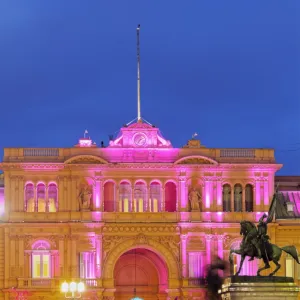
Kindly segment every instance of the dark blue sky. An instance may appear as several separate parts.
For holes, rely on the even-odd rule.
[[[25,1],[1,0],[0,5],[0,83],[1,116],[0,121],[1,147],[64,147],[73,146],[86,129],[99,145],[101,140],[107,141],[108,134],[116,132],[122,125],[136,117],[136,25],[141,22],[141,56],[142,116],[160,128],[165,136],[177,147],[184,145],[194,132],[198,132],[201,142],[208,147],[275,147],[277,161],[284,164],[281,174],[300,174],[300,4],[300,0],[232,1],[178,1],[174,0],[152,1],[101,1],[97,0],[81,1],[77,0]]]

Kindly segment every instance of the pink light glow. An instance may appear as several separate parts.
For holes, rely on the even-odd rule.
[[[255,200],[256,204],[259,208],[259,206],[261,202],[260,195],[261,197],[261,191],[260,182],[258,181],[256,182],[255,197],[256,195]]]
[[[183,209],[187,209],[188,203],[188,198],[186,188],[186,184],[185,180],[182,180],[179,182],[180,186],[180,194],[181,206]]]
[[[210,208],[211,200],[211,191],[212,193],[211,189],[212,185],[211,182],[207,181],[205,183],[205,206],[206,208]]]
[[[211,264],[211,240],[208,236],[206,239],[206,263],[207,265]]]
[[[101,203],[100,198],[100,192],[101,194],[100,187],[101,187],[100,182],[99,180],[96,180],[95,196],[95,206],[96,210],[100,210]]]
[[[218,206],[222,206],[222,186],[221,182],[218,181],[217,184],[217,204]]]
[[[265,181],[264,184],[264,205],[268,206],[269,204],[269,186],[268,181]]]
[[[92,140],[90,139],[83,138],[79,140],[79,146],[82,147],[91,147],[92,145]]]
[[[102,221],[103,214],[102,213],[102,212],[97,211],[95,212],[95,211],[90,213],[92,213],[92,220],[95,221]]]

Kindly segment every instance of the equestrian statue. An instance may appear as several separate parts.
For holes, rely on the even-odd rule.
[[[264,214],[262,216],[259,220],[257,227],[253,222],[243,220],[240,223],[241,228],[240,233],[243,237],[242,241],[240,245],[240,249],[231,249],[230,251],[229,260],[231,268],[233,274],[233,254],[241,255],[241,260],[239,268],[235,275],[238,276],[242,268],[246,256],[250,257],[249,261],[253,260],[254,258],[263,259],[265,266],[257,270],[257,276],[260,276],[260,272],[271,267],[269,263],[271,260],[276,266],[275,270],[268,276],[273,276],[280,268],[281,266],[279,262],[283,251],[292,256],[297,263],[300,264],[296,247],[294,246],[286,246],[281,248],[274,244],[270,243],[270,239],[267,233],[267,225],[273,220],[275,213],[277,198],[277,190],[273,197],[270,207],[268,215]]]

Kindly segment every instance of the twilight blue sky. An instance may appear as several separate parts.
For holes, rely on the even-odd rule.
[[[118,1],[40,0],[32,1],[1,0],[0,5],[0,88],[1,113],[0,122],[1,147],[64,147],[73,146],[86,129],[98,144],[123,125],[136,117],[136,24],[141,23],[141,56],[142,116],[160,128],[164,135],[177,147],[184,145],[194,132],[198,132],[201,142],[208,147],[275,147],[277,161],[284,164],[281,174],[300,174],[300,0],[215,1],[189,0]]]

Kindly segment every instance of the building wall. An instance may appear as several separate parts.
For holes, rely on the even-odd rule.
[[[26,295],[31,299],[61,299],[59,288],[64,280],[79,279],[81,266],[79,257],[86,258],[90,267],[87,278],[82,279],[88,286],[88,294],[99,298],[120,297],[115,289],[115,267],[130,261],[130,253],[127,259],[118,260],[125,254],[138,248],[148,253],[148,261],[155,260],[155,255],[160,258],[160,274],[167,274],[167,294],[163,289],[158,292],[162,300],[168,294],[171,300],[178,296],[195,299],[203,297],[205,290],[200,279],[205,276],[205,267],[213,261],[215,254],[227,260],[231,247],[238,247],[241,240],[239,221],[246,220],[257,222],[263,213],[267,212],[274,190],[274,174],[281,166],[275,163],[273,151],[266,149],[249,151],[237,149],[206,149],[199,145],[193,146],[194,140],[182,149],[138,149],[134,150],[114,148],[101,149],[97,148],[43,149],[5,149],[3,163],[5,192],[4,193],[5,204],[2,208],[0,231],[0,277],[1,297],[7,299],[16,293]],[[33,211],[29,213],[26,192],[26,184],[33,184],[35,200],[38,194],[36,187],[40,184],[57,186],[57,212],[38,212],[39,206],[35,205]],[[288,223],[284,221],[270,224],[269,231],[272,241],[280,246],[294,244],[300,249],[298,227],[295,221]],[[33,254],[38,252],[50,254],[51,278],[37,279],[32,278],[32,264]],[[143,196],[145,200],[143,212],[132,212],[135,189],[135,184],[140,182],[145,185]],[[130,212],[122,212],[118,200],[123,195],[121,182],[126,182],[130,185],[131,197],[129,204]],[[153,182],[160,185],[159,212],[151,212],[151,186]],[[242,186],[241,202],[241,211],[234,211],[234,187],[237,183]],[[246,197],[245,188],[248,183],[253,187],[253,211],[246,211]],[[91,194],[91,205],[87,208],[83,207],[79,197],[86,184]],[[198,210],[192,210],[190,204],[191,192],[194,188],[201,197],[202,201]],[[223,207],[224,187],[227,183],[231,186],[230,202],[231,206],[230,212]],[[166,190],[168,181],[176,185],[176,197],[167,195]],[[105,197],[114,199],[113,211],[105,211]],[[245,273],[256,273],[257,265],[245,263]],[[114,186],[113,192],[104,191],[106,182],[112,182]],[[166,201],[176,201],[170,207],[176,208],[172,212],[166,211]],[[278,274],[284,275],[286,260],[284,254],[281,260],[282,268]],[[170,157],[166,156],[166,151],[170,151]]]

